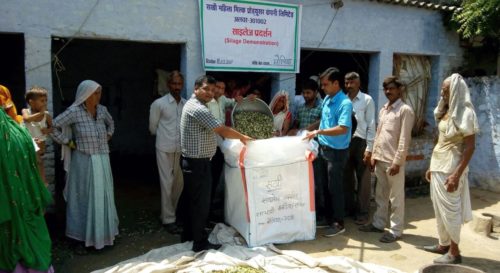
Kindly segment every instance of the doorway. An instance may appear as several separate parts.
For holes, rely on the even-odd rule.
[[[62,112],[73,103],[78,84],[83,80],[90,79],[99,83],[103,89],[101,104],[107,107],[115,122],[115,133],[110,143],[110,156],[115,180],[115,184],[119,185],[121,180],[127,179],[131,180],[140,179],[141,183],[158,183],[155,154],[155,137],[150,135],[148,128],[150,104],[158,97],[157,75],[156,70],[160,69],[168,71],[180,68],[181,44],[171,44],[108,40],[74,39],[63,37],[52,37],[52,53],[58,55],[53,60],[53,88],[54,116]],[[59,165],[58,172],[62,172]]]
[[[25,46],[24,35],[21,33],[0,33],[0,44],[2,45],[2,49],[0,52],[0,59],[2,60],[2,64],[0,67],[0,84],[5,86],[10,90],[15,106],[20,114],[21,109],[25,107],[25,102],[24,95],[26,91],[25,70]]]
[[[329,67],[337,67],[343,75],[350,72],[356,72],[360,75],[361,85],[361,89],[363,92],[367,92],[369,79],[369,68],[370,54],[368,53],[349,52],[329,51],[301,50],[300,72],[296,78],[296,94],[301,95],[301,84],[311,76],[318,76]]]

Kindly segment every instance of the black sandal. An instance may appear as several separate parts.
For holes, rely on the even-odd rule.
[[[394,235],[394,234],[387,232],[379,239],[380,242],[387,243],[391,243],[396,241],[402,238]]]
[[[370,224],[363,225],[358,228],[359,231],[366,232],[374,232],[381,233],[385,231],[382,229],[380,229],[374,226],[370,222]]]

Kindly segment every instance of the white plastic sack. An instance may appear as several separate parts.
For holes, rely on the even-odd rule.
[[[313,141],[308,141],[302,140],[304,136],[294,136],[292,137],[276,137],[268,139],[259,140],[255,140],[247,142],[244,163],[246,168],[268,166],[283,165],[303,161],[305,160],[306,152],[311,152],[316,156],[318,147],[317,143]],[[221,144],[221,149],[224,154],[225,162],[232,167],[239,167],[239,164],[241,151],[244,145],[238,140],[227,139]]]
[[[225,205],[225,219],[232,226],[245,238],[250,247],[274,243],[286,243],[299,240],[311,240],[315,238],[314,176],[313,178],[312,161],[314,157],[314,145],[308,141],[303,141],[301,137],[283,137],[249,142],[246,147],[237,141],[224,141],[222,149],[225,155],[226,164],[225,169],[226,192]]]

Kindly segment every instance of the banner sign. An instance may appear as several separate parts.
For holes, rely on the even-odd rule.
[[[301,6],[290,4],[261,1],[231,0],[199,0],[203,64],[206,71],[241,71],[299,73],[300,45],[300,32]]]

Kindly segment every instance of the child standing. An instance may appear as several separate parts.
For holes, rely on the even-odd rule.
[[[38,86],[34,86],[28,90],[25,96],[25,99],[28,105],[28,108],[23,109],[22,112],[23,119],[26,127],[29,131],[32,137],[40,149],[37,153],[37,158],[38,168],[45,185],[47,185],[42,157],[45,152],[45,143],[47,136],[52,130],[52,119],[47,109],[47,103],[48,93],[46,89]]]

